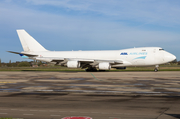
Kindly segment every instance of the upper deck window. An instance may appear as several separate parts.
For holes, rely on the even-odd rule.
[[[163,51],[165,49],[159,49],[159,51]]]

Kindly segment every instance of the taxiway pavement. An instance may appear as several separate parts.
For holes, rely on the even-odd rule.
[[[42,118],[45,119],[60,119],[69,116],[86,116],[91,117],[94,119],[175,119],[180,118],[180,72],[0,72],[0,117],[8,117],[28,119]]]

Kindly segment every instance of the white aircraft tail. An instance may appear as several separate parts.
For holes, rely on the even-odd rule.
[[[23,48],[25,52],[41,51],[48,51],[40,44],[31,36],[24,30],[23,29],[21,30],[17,30],[18,35],[21,42]]]

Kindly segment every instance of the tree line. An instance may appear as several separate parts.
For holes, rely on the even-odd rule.
[[[43,66],[47,66],[47,63],[40,61],[35,60],[33,61],[27,62],[29,61],[21,61],[11,62],[11,61],[10,59],[9,63],[7,63],[1,62],[1,58],[0,61],[0,67],[36,67]]]

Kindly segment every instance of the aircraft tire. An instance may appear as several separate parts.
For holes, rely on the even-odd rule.
[[[153,70],[156,72],[158,72],[158,69],[156,68]]]

